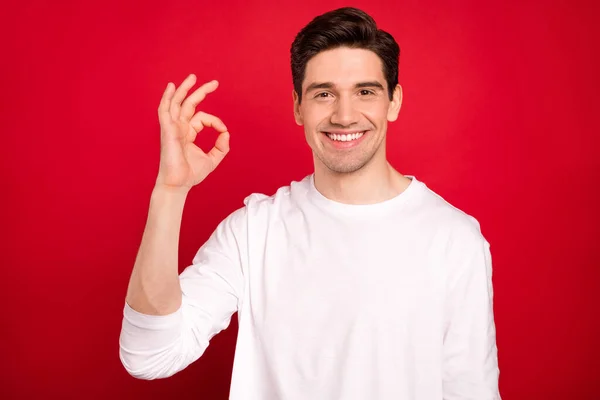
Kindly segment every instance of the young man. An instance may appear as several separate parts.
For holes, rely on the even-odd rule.
[[[385,139],[388,122],[396,120],[403,97],[398,81],[399,47],[390,35],[378,29],[371,17],[357,9],[343,8],[317,17],[298,34],[291,48],[295,120],[302,126],[314,156],[314,174],[280,189],[272,196],[257,194],[246,197],[245,205],[225,218],[193,259],[193,264],[178,275],[178,239],[183,207],[188,191],[213,171],[229,150],[229,132],[219,118],[194,110],[204,97],[217,88],[217,82],[208,82],[187,96],[196,79],[192,74],[177,89],[169,82],[160,103],[161,157],[156,186],[152,194],[147,225],[131,277],[126,299],[119,354],[127,372],[140,379],[168,378],[202,356],[212,337],[229,325],[232,315],[237,312],[239,324],[230,399],[295,399],[395,399],[414,400],[453,399],[500,400],[489,246],[475,219],[448,204],[414,176],[402,176],[386,160]],[[208,125],[220,132],[214,148],[206,154],[192,143],[198,131]]]

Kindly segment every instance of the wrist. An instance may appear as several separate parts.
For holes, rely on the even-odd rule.
[[[155,194],[171,196],[181,196],[186,197],[189,192],[191,188],[183,186],[173,186],[160,183],[157,182],[154,187],[152,191],[153,195]]]
[[[189,188],[169,186],[167,185],[156,185],[153,189],[151,195],[151,203],[158,205],[161,209],[163,205],[164,206],[171,208],[171,207],[182,208],[187,198],[189,192]]]

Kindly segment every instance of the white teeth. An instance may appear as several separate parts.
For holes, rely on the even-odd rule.
[[[333,140],[338,141],[350,141],[355,140],[361,137],[361,136],[365,133],[362,132],[358,133],[344,135],[338,134],[333,134],[327,133],[327,136]]]

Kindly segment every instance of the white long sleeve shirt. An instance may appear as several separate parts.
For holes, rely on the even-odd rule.
[[[167,316],[142,315],[125,304],[119,355],[129,374],[142,379],[164,378],[173,375],[201,357],[213,336],[227,327],[236,311],[239,326],[229,399],[240,400],[443,400],[499,400],[497,354],[493,308],[492,272],[489,245],[481,233],[477,220],[449,204],[414,176],[408,188],[394,199],[371,205],[348,205],[329,200],[316,190],[312,174],[277,191],[273,196],[254,194],[245,198],[245,205],[224,219],[180,276],[183,299],[181,309]]]

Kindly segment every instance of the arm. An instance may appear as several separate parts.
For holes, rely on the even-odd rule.
[[[170,82],[167,86],[160,102],[158,113],[161,130],[161,143],[159,172],[151,198],[147,223],[130,279],[126,299],[129,306],[139,312],[154,315],[163,315],[173,313],[181,305],[181,292],[178,280],[178,242],[183,209],[188,192],[191,188],[204,180],[216,167],[229,151],[229,134],[223,122],[211,115],[201,112],[195,113],[196,106],[211,92],[217,89],[215,80],[204,85],[185,98],[188,92],[195,82],[195,75],[190,75],[176,91]],[[214,127],[220,134],[213,149],[206,154],[194,144],[195,136],[206,126]]]
[[[443,400],[501,400],[498,385],[499,371],[498,367],[495,326],[493,308],[492,265],[488,242],[479,235],[475,238],[468,234],[456,250],[457,268],[451,273],[448,285],[448,293],[446,301],[446,326],[444,340]]]
[[[210,273],[210,267],[239,272],[235,248],[228,243],[233,230],[224,223],[199,253],[196,264],[183,277],[178,277],[178,242],[184,204],[189,190],[202,181],[213,171],[229,151],[229,134],[223,122],[211,115],[195,111],[196,106],[211,92],[217,89],[217,81],[212,81],[203,85],[186,98],[188,92],[195,82],[195,75],[189,75],[177,90],[170,82],[162,95],[158,110],[161,138],[159,173],[151,197],[147,222],[128,286],[120,344],[120,355],[123,365],[132,375],[147,379],[168,376],[184,368],[204,351],[210,336],[224,327],[223,323],[233,312],[235,305],[223,299],[237,296],[240,277],[233,272]],[[205,154],[194,142],[197,134],[206,126],[213,127],[220,133],[213,148]],[[194,272],[203,264],[208,264],[201,272]]]

